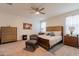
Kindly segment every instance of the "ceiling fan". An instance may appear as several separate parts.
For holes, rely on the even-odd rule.
[[[35,14],[44,14],[46,13],[42,12],[45,8],[39,8],[31,7],[31,9],[35,11]]]

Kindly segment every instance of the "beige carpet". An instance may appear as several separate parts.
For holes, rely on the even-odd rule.
[[[58,56],[69,56],[67,55],[71,56],[69,55],[74,56],[72,55],[78,56],[79,54],[79,49],[77,48],[72,47],[61,44],[60,44],[55,47],[54,47],[48,51],[47,51],[41,47],[39,47],[33,52],[29,52],[31,51],[24,50],[25,46],[25,41],[20,41],[16,42],[10,43],[0,45],[0,56],[55,56],[53,55]]]

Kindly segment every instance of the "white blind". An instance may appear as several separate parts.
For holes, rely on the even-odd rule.
[[[79,34],[79,15],[76,15],[72,16],[66,17],[65,26],[65,34],[70,34],[69,26],[70,27],[72,27],[73,25],[74,29],[73,34],[75,35]]]
[[[46,32],[46,22],[42,21],[44,22],[41,22],[41,32]]]

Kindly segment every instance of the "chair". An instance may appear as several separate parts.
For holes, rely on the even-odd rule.
[[[30,35],[30,40],[38,40],[38,35],[34,34]]]
[[[38,36],[36,34],[32,34],[31,36],[30,34],[30,40],[29,40],[25,42],[26,46],[26,48],[30,48],[32,51],[36,51],[35,50],[38,46]]]

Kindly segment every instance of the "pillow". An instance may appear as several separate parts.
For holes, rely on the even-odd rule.
[[[47,36],[51,34],[49,33],[46,34]]]
[[[52,32],[51,31],[50,36],[55,36],[54,32]]]
[[[46,32],[45,35],[49,35],[50,33],[51,32]]]
[[[55,36],[61,36],[61,31],[54,31]]]
[[[40,31],[39,35],[44,35],[46,33],[41,33]]]
[[[50,36],[54,36],[56,35],[52,32],[48,33],[46,35]]]

